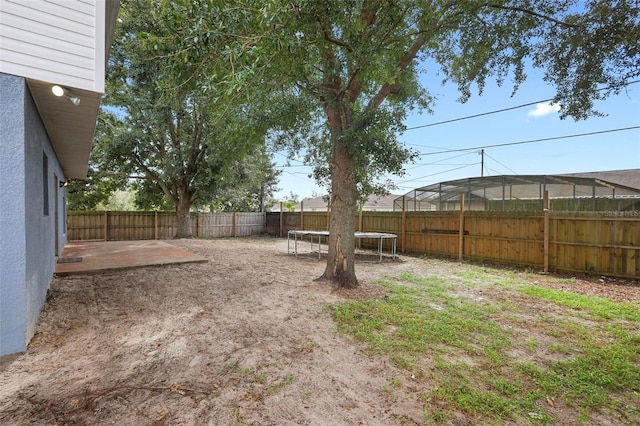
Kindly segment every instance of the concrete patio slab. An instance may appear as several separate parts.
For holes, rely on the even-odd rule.
[[[64,249],[56,264],[55,273],[59,275],[82,274],[100,272],[111,270],[147,266],[199,262],[207,262],[206,258],[165,242],[154,240],[142,240],[140,241],[128,241],[70,242],[66,244]]]

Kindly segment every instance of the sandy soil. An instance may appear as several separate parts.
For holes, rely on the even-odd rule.
[[[256,238],[233,240],[183,240],[171,242],[208,258],[208,263],[142,268],[92,275],[73,276],[55,279],[36,334],[26,353],[0,358],[0,424],[35,424],[228,425],[232,424],[291,425],[379,425],[423,423],[421,404],[410,396],[426,384],[405,385],[392,401],[384,390],[389,378],[405,375],[381,357],[371,357],[336,332],[329,307],[350,298],[366,296],[383,297],[385,291],[372,283],[376,278],[409,270],[419,273],[427,267],[422,259],[407,257],[381,263],[358,263],[357,272],[362,285],[359,290],[332,292],[330,286],[312,281],[323,272],[324,264],[313,257],[287,255],[286,240]],[[592,279],[563,280],[552,276],[522,274],[541,284],[640,304],[640,286],[632,282]],[[469,267],[455,262],[429,262],[429,273],[450,274],[452,269]],[[461,417],[459,424],[473,424],[472,420]]]

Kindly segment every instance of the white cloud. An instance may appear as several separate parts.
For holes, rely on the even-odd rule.
[[[560,110],[560,106],[556,104],[550,103],[537,103],[534,109],[529,110],[527,113],[528,116],[533,117],[540,117],[554,113],[558,112]]]

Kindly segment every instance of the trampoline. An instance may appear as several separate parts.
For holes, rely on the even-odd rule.
[[[305,236],[310,236],[311,242],[311,250],[312,252],[317,236],[318,254],[318,259],[321,259],[321,244],[322,238],[329,238],[329,231],[296,230],[289,230],[287,245],[289,255],[291,252],[291,247],[290,242],[292,235],[294,240],[293,251],[297,258],[298,252],[297,247],[298,239],[301,239]],[[370,232],[355,232],[355,239],[378,239],[378,248],[379,262],[382,262],[383,252],[383,240],[387,239],[391,239],[391,257],[395,260],[396,255],[397,235],[395,234]]]

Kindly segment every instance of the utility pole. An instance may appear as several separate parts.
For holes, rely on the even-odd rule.
[[[484,154],[485,150],[484,149],[480,149],[482,150],[478,153],[481,155],[481,177],[483,177],[484,167]]]

